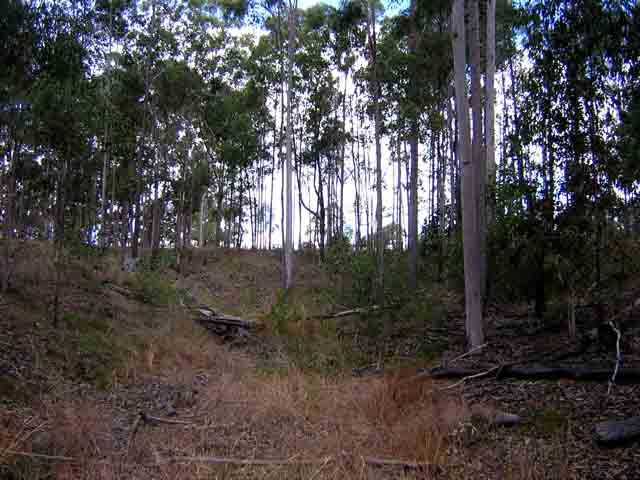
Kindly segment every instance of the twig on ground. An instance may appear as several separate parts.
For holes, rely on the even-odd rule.
[[[383,458],[369,457],[362,457],[363,462],[368,465],[373,466],[378,466],[382,467],[387,466],[394,466],[406,468],[411,469],[418,469],[428,467],[440,467],[444,465],[428,462],[409,461],[394,459]]]
[[[51,461],[70,462],[79,462],[76,458],[64,456],[60,456],[40,454],[28,452],[19,451],[11,450],[6,450],[2,452],[11,456],[18,456],[37,459],[47,460]]]
[[[290,465],[316,465],[325,464],[333,458],[327,457],[320,459],[303,460],[285,459],[248,459],[224,457],[202,456],[197,457],[168,457],[161,460],[162,463],[202,463],[224,465],[222,464],[241,466],[267,466]]]
[[[192,425],[194,423],[180,420],[175,420],[157,417],[145,414],[144,412],[140,412],[140,418],[145,422],[149,423],[153,422],[174,425]]]
[[[143,419],[143,415],[144,414],[140,413],[136,416],[136,418],[132,427],[131,433],[128,439],[124,458],[126,459],[128,457],[130,450],[132,444],[140,424]]]
[[[491,375],[494,372],[499,370],[504,367],[502,365],[498,365],[487,370],[471,375],[464,377],[458,381],[444,387],[437,389],[439,391],[444,391],[452,389],[467,382],[468,380],[480,378]]]
[[[616,381],[616,379],[620,366],[622,362],[622,357],[620,348],[621,332],[619,328],[615,324],[613,321],[609,321],[608,324],[613,329],[616,334],[616,362],[613,373],[608,386],[607,395],[610,395],[612,388]]]
[[[456,357],[449,361],[443,363],[452,364],[460,360],[469,356],[482,349],[488,345],[488,341],[487,343],[485,343],[475,347],[468,351]]]

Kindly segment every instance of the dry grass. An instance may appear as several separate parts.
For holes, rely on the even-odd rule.
[[[80,320],[105,321],[119,357],[107,390],[101,391],[64,372],[78,359],[70,349],[59,358],[46,354],[53,332],[42,325],[42,309],[24,302],[10,308],[12,329],[21,326],[34,339],[25,345],[30,356],[39,359],[37,387],[27,403],[16,406],[0,402],[0,477],[30,480],[49,478],[76,479],[191,478],[195,479],[268,478],[274,479],[479,478],[536,479],[567,477],[566,459],[558,448],[566,439],[527,443],[520,437],[498,438],[484,426],[472,425],[471,409],[458,396],[434,393],[436,384],[406,381],[415,373],[414,369],[382,377],[359,379],[310,373],[276,347],[281,369],[269,374],[262,359],[219,343],[179,305],[150,305],[100,286],[104,282],[135,289],[131,275],[121,272],[116,256],[107,256],[93,264],[79,262],[67,264],[63,310],[77,313]],[[224,313],[261,316],[273,309],[280,283],[278,259],[267,253],[218,251],[197,252],[186,258],[178,285]],[[306,318],[321,309],[315,294],[325,280],[312,262],[298,266],[302,286],[292,296],[296,316],[287,326],[287,333],[298,341],[315,340],[304,348],[318,361],[328,363],[329,357],[343,354],[348,345],[331,344],[334,338],[322,335],[322,325]],[[16,264],[15,280],[25,298],[50,298],[51,265],[25,261]],[[203,462],[168,462],[179,457],[217,457],[291,460],[281,465],[214,465]],[[366,462],[371,457],[429,464],[417,470],[397,466],[375,467]],[[187,424],[144,423],[138,412],[182,422]],[[76,327],[68,323],[52,338],[68,340]],[[169,417],[161,397],[167,396],[177,416]],[[47,246],[37,244],[38,255],[47,255]],[[312,464],[295,464],[301,460],[312,460]]]
[[[42,475],[23,478],[45,478],[43,471],[56,473],[54,478],[108,479],[113,478],[310,478],[494,478],[477,475],[483,466],[483,453],[477,451],[462,432],[470,419],[469,408],[452,396],[434,395],[431,386],[411,386],[396,376],[371,380],[330,380],[310,376],[292,368],[286,375],[266,377],[253,374],[243,368],[230,368],[216,378],[202,394],[188,416],[177,417],[188,424],[140,424],[134,434],[135,416],[124,416],[108,404],[100,404],[88,397],[73,399],[68,396],[47,400],[31,427],[36,432],[15,443],[10,449],[55,457],[73,457],[74,462],[30,458],[31,471]],[[566,463],[557,447],[563,439],[548,443],[514,439],[502,445],[502,479],[568,478]],[[290,459],[290,464],[266,466],[211,465],[204,462],[166,462],[175,457],[219,457],[243,459]],[[416,471],[394,466],[380,468],[366,463],[370,457],[426,463],[432,465]],[[11,468],[18,468],[17,458],[4,452],[0,460]],[[317,463],[300,465],[295,461],[312,460]],[[9,449],[5,437],[0,453]],[[130,422],[121,429],[123,419]]]

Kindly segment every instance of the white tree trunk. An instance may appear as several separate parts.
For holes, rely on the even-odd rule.
[[[293,70],[294,44],[296,37],[295,17],[297,5],[297,0],[289,1],[288,38],[287,100],[287,127],[286,150],[286,219],[285,243],[284,247],[285,265],[285,274],[284,283],[285,289],[289,289],[292,285],[293,281],[293,205],[292,172],[293,139],[292,106]]]
[[[485,110],[486,159],[487,173],[487,187],[489,194],[487,201],[487,221],[488,225],[492,225],[495,220],[495,192],[496,172],[495,149],[495,89],[494,84],[496,64],[495,51],[495,18],[496,0],[487,0],[487,12],[486,16],[487,20],[486,29],[487,40],[486,45],[486,70],[485,87],[486,91],[485,98],[486,103]]]
[[[454,0],[452,14],[454,65],[456,110],[458,121],[458,157],[462,162],[462,191],[463,237],[465,288],[466,334],[469,348],[474,348],[484,343],[480,281],[480,239],[478,229],[478,208],[474,175],[465,73],[466,67],[465,57],[466,43],[464,0]],[[477,0],[471,3],[477,7]]]
[[[383,203],[382,200],[382,188],[381,133],[380,88],[377,67],[376,24],[376,8],[372,0],[369,0],[369,43],[371,64],[373,72],[371,86],[374,105],[374,130],[376,157],[376,234],[377,268],[376,293],[379,304],[384,300],[384,245],[382,218]]]

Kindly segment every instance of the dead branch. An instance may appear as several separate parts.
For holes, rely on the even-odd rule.
[[[373,306],[355,308],[342,311],[330,314],[322,315],[318,315],[311,318],[318,319],[333,319],[350,316],[372,313],[384,309],[391,308],[388,306],[381,309],[378,305],[371,305]]]
[[[127,288],[119,286],[115,284],[111,283],[106,283],[108,284],[105,284],[108,288],[119,294],[130,298],[134,298],[138,296],[139,295],[135,292]]]
[[[506,365],[499,365],[486,370],[455,368],[448,368],[422,373],[426,378],[447,379],[461,379],[461,383],[473,379],[484,377],[496,372],[496,378],[509,378],[525,380],[550,379],[570,379],[578,381],[606,381],[610,379],[611,371],[607,369],[598,369],[571,367],[535,367],[523,368]],[[640,383],[640,370],[620,368],[617,373],[617,380],[626,383]]]
[[[171,457],[162,459],[161,463],[201,463],[219,465],[252,466],[268,466],[291,465],[315,465],[324,464],[332,458],[326,457],[322,459],[298,460],[293,458],[289,459],[248,459],[224,457],[199,456],[197,457]]]
[[[175,457],[165,458],[160,461],[163,463],[202,463],[218,465],[253,466],[258,466],[305,465],[324,465],[333,460],[335,460],[332,456],[328,456],[321,459],[315,459],[297,460],[293,458],[287,459],[248,459],[224,457],[199,456],[197,457]],[[442,466],[432,463],[370,457],[361,457],[365,464],[372,466],[393,466],[414,469],[429,467]]]
[[[259,328],[261,325],[257,322],[253,320],[248,320],[223,314],[219,314],[211,309],[201,307],[196,310],[199,314],[199,320],[202,324],[236,328],[242,328],[247,330]]]
[[[441,365],[441,367],[443,367],[448,364],[452,364],[475,353],[488,345],[488,343],[484,343],[484,344],[477,346],[466,352],[456,357],[455,357],[451,360],[443,361]]]
[[[173,425],[181,425],[185,426],[190,425],[194,423],[185,421],[169,419],[165,418],[157,417],[145,414],[145,413],[140,411],[139,418],[146,423],[159,423]]]
[[[401,467],[407,469],[419,469],[431,467],[441,467],[444,465],[429,462],[407,461],[403,460],[382,458],[370,457],[362,457],[365,464],[372,466],[384,467],[388,466]]]
[[[612,420],[601,422],[596,424],[594,430],[596,441],[603,445],[612,445],[624,443],[635,439],[640,438],[640,415],[626,419],[620,420]]]
[[[622,357],[620,347],[621,333],[620,329],[616,327],[615,323],[613,321],[609,321],[608,324],[613,329],[616,334],[616,362],[613,373],[609,382],[607,393],[608,396],[611,392],[612,388],[616,381],[620,366],[622,362]]]
[[[437,390],[443,391],[452,389],[458,386],[463,384],[468,381],[473,379],[482,378],[490,375],[501,368],[500,366],[496,366],[484,371],[481,371],[476,373],[472,373],[468,375],[464,375],[460,380],[454,383]],[[447,371],[455,372],[455,374],[459,374],[464,369],[452,369]],[[434,376],[434,378],[444,378],[439,376]]]
[[[128,439],[124,458],[126,459],[128,456],[136,434],[140,424],[143,419],[144,418],[142,413],[140,412],[136,417],[136,418],[132,427],[131,433]]]
[[[64,462],[70,462],[74,463],[78,462],[78,459],[71,457],[50,455],[40,454],[29,452],[10,450],[4,450],[3,455],[5,454],[13,456],[17,456],[51,461]]]

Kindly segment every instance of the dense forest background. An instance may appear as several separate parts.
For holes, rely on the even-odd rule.
[[[61,269],[67,255],[82,248],[121,249],[129,259],[144,257],[153,265],[170,255],[177,266],[191,247],[272,249],[295,244],[298,251],[313,254],[329,268],[352,275],[352,306],[387,302],[392,296],[413,291],[428,280],[466,286],[468,310],[502,299],[530,300],[536,315],[542,317],[552,296],[567,306],[570,334],[575,335],[575,307],[581,300],[611,306],[638,265],[640,137],[640,8],[635,1],[566,0],[453,2],[443,0],[392,5],[354,0],[299,9],[293,1],[119,0],[38,1],[2,0],[0,6],[0,198],[2,291],[10,290],[15,249],[26,240],[46,240],[55,244],[56,263]],[[471,328],[482,312],[467,322],[469,344],[482,344],[482,335]]]

